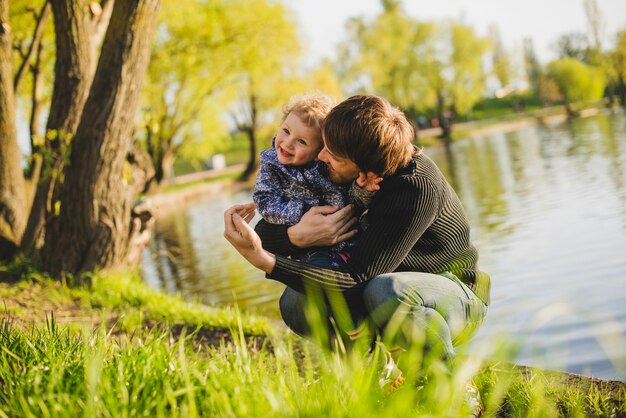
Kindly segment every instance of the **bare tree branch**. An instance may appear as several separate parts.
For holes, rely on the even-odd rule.
[[[42,39],[45,25],[50,14],[51,8],[48,1],[46,0],[37,17],[37,20],[33,35],[32,41],[26,53],[22,54],[23,60],[18,69],[14,78],[14,90],[17,90],[19,83],[21,80],[25,70],[29,64]]]

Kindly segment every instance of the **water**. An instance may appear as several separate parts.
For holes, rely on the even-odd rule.
[[[503,339],[514,348],[517,363],[626,381],[626,113],[619,110],[569,122],[525,127],[514,132],[458,141],[447,154],[438,146],[424,151],[438,164],[461,198],[472,226],[473,240],[480,251],[480,267],[492,275],[492,302],[486,322],[469,347],[476,354],[495,357]],[[143,257],[145,278],[152,286],[209,304],[237,304],[243,309],[278,317],[277,301],[283,287],[249,266],[223,238],[223,211],[232,204],[250,201],[249,191],[208,197],[159,218],[153,240]]]

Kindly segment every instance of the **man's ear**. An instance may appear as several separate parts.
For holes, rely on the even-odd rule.
[[[361,188],[362,187],[367,183],[368,176],[368,173],[360,170],[358,173],[358,176],[356,180],[357,186],[358,184]]]

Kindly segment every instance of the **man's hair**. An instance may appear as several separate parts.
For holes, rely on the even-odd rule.
[[[381,176],[391,175],[409,163],[413,154],[414,129],[401,110],[393,106],[384,98],[377,96],[357,95],[349,98],[335,106],[326,117],[323,127],[326,144],[330,152],[340,157],[347,158],[354,162],[361,170],[366,172],[371,171]]]
[[[327,95],[319,93],[309,93],[292,96],[288,102],[283,108],[282,122],[284,121],[290,113],[295,113],[308,127],[322,128],[322,124],[325,118],[335,104],[334,99]]]

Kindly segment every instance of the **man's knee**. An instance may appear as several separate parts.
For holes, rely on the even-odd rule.
[[[307,323],[304,312],[304,304],[306,299],[305,296],[294,290],[288,287],[287,287],[279,299],[279,308],[282,318],[285,323],[291,330],[300,335],[305,335],[308,331]]]
[[[280,297],[279,302],[279,307],[281,314],[283,318],[293,316],[297,312],[302,310],[300,294],[291,288],[287,287]]]
[[[396,291],[393,284],[393,279],[388,275],[380,275],[370,280],[365,287],[363,293],[363,299],[366,309],[370,312],[376,310],[379,306],[387,304],[389,300],[398,300],[399,296]]]

